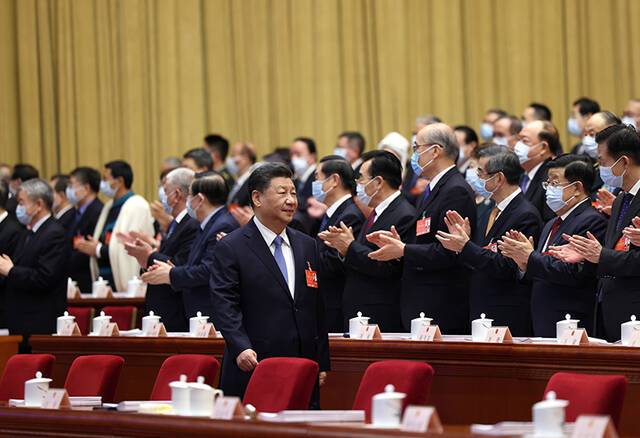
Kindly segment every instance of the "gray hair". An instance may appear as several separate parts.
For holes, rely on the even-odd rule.
[[[51,210],[53,203],[53,191],[51,187],[47,182],[42,179],[38,178],[34,178],[23,182],[20,186],[20,191],[24,190],[26,193],[28,198],[34,202],[40,199],[43,201],[47,209]]]
[[[432,114],[424,114],[426,115],[421,115],[417,117],[416,118],[416,124],[426,125],[425,126],[441,122],[440,118]]]
[[[488,161],[484,170],[489,174],[494,174],[500,172],[504,174],[508,184],[513,185],[517,185],[524,171],[521,166],[517,155],[505,146],[492,145],[481,149],[478,153],[478,158],[489,157]]]
[[[169,156],[171,157],[168,157],[163,160],[163,164],[167,166],[168,167],[175,168],[180,167],[182,163],[180,158],[173,156]]]
[[[166,182],[171,185],[177,187],[186,197],[189,193],[189,189],[191,184],[195,177],[195,172],[190,169],[181,167],[173,170],[169,172],[166,176]]]
[[[421,138],[423,144],[435,144],[439,145],[443,148],[445,155],[455,161],[457,159],[459,152],[459,147],[453,130],[447,125],[443,123],[434,123],[422,129],[418,134]]]

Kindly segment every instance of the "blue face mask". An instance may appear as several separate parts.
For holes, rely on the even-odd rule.
[[[493,128],[491,124],[485,122],[481,124],[480,129],[480,134],[483,139],[490,139],[493,135]]]
[[[552,211],[557,212],[566,206],[568,201],[565,201],[563,198],[564,189],[574,184],[574,182],[563,187],[559,186],[548,186],[546,190],[546,202],[549,207]],[[572,196],[570,199],[574,198]]]
[[[493,192],[487,190],[486,185],[487,182],[497,175],[495,175],[490,178],[486,180],[480,178],[477,173],[477,168],[475,169],[470,169],[467,173],[467,180],[472,186],[475,192],[480,196],[485,198],[489,198],[492,196]],[[474,175],[468,175],[472,173]]]
[[[192,206],[192,202],[191,204],[193,198],[189,197],[188,199],[187,197],[186,204],[187,214],[192,218],[197,220],[197,215],[195,210]]]
[[[347,152],[346,148],[336,147],[333,152],[334,155],[339,156],[345,159],[347,158]]]
[[[529,156],[528,155],[530,151],[531,147],[525,144],[521,141],[518,141],[514,147],[514,152],[518,157],[520,164],[522,164],[530,160]]]
[[[326,192],[322,190],[323,184],[327,181],[328,177],[324,180],[320,181],[316,180],[312,182],[312,195],[318,202],[322,202],[326,199],[326,195],[328,194],[331,189],[327,190]]]
[[[104,195],[109,198],[113,198],[114,197],[116,193],[116,189],[114,189],[111,185],[111,184],[104,180],[102,180],[100,184],[100,192]]]
[[[599,168],[600,176],[604,183],[608,186],[613,189],[622,187],[624,174],[627,170],[623,171],[622,175],[618,176],[613,173],[613,167],[615,167],[622,157],[620,157],[612,166],[608,167],[600,166]]]
[[[230,174],[236,175],[238,175],[237,174],[239,170],[237,165],[235,161],[232,157],[228,157],[225,161],[225,165]]]
[[[169,204],[168,201],[168,197],[165,192],[164,188],[161,185],[158,192],[159,198],[163,206],[164,211],[168,214],[171,214],[173,209],[172,208]]]
[[[21,204],[19,204],[16,208],[16,216],[19,222],[25,226],[30,224],[33,218],[33,215],[28,214],[25,206]]]
[[[582,142],[582,152],[588,155],[594,159],[597,155],[597,144],[593,136],[588,135],[583,137]]]
[[[411,159],[411,163],[410,163],[415,175],[421,176],[424,169],[432,163],[434,159],[430,160],[430,161],[422,167],[419,163],[419,157],[423,154],[436,147],[435,145],[434,145],[419,153],[417,151],[413,153]]]
[[[580,127],[577,119],[573,117],[571,117],[570,119],[569,117],[567,124],[567,128],[570,134],[577,137],[581,135],[582,135],[582,130]]]
[[[77,206],[82,199],[77,196],[77,192],[73,187],[69,186],[67,186],[65,190],[65,194],[70,203],[74,206]]]
[[[365,187],[370,184],[373,180],[373,179],[368,182],[369,183],[364,184],[360,184],[360,183],[357,184],[356,193],[357,198],[366,206],[370,206],[369,205],[372,199],[379,191],[378,189],[372,196],[366,194]]]

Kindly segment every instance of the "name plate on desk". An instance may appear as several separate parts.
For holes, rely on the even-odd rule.
[[[80,332],[78,324],[75,322],[71,322],[73,323],[67,323],[62,326],[60,332],[57,334],[60,336],[81,336],[81,332]]]
[[[582,415],[577,418],[574,426],[574,430],[571,436],[573,438],[618,438],[618,435],[609,416]]]
[[[437,325],[431,325],[427,323],[423,323],[420,327],[416,336],[415,340],[422,341],[430,342],[437,341],[442,341],[442,336],[441,331]]]
[[[113,298],[113,294],[112,290],[110,286],[105,286],[107,287],[101,287],[96,290],[95,293],[92,294],[92,298],[109,299]]]
[[[558,344],[567,345],[584,345],[589,343],[588,337],[585,329],[574,329],[570,330],[566,329],[562,334],[560,338],[558,338]]]
[[[204,324],[199,324],[194,335],[194,337],[203,338],[215,338],[217,337],[217,333],[213,323],[208,323]]]
[[[405,410],[402,421],[401,428],[402,431],[423,433],[427,432],[442,433],[443,429],[439,417],[435,408],[428,406],[408,406]]]
[[[66,389],[49,389],[45,395],[41,405],[43,409],[70,409],[71,405],[68,394]]]
[[[119,336],[119,329],[117,325],[117,323],[107,323],[109,324],[104,324],[100,327],[100,331],[98,332],[98,336],[102,336],[111,337]]]
[[[497,327],[492,327],[488,329],[488,333],[487,335],[486,342],[491,343],[497,343],[512,342],[512,336],[509,328],[505,326],[501,327],[495,326]]]
[[[144,334],[144,336],[151,337],[166,337],[167,333],[165,327],[163,323],[153,323],[149,328]]]
[[[230,420],[237,417],[244,417],[244,409],[241,402],[239,397],[227,396],[221,396],[216,399],[214,405],[212,417],[213,419]]]
[[[368,340],[378,339],[382,339],[381,333],[377,324],[371,325],[362,325],[360,329],[360,334],[359,339]]]

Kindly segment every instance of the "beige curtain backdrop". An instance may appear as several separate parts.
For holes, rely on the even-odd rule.
[[[518,115],[532,99],[549,103],[567,148],[573,140],[566,135],[566,121],[572,100],[585,94],[598,100],[604,108],[620,113],[628,97],[640,97],[640,1],[634,0],[0,0],[0,162],[31,162],[46,176],[84,164],[99,167],[108,160],[122,158],[132,162],[136,175],[135,190],[153,197],[161,159],[200,144],[205,132],[220,132],[232,140],[255,141],[261,154],[302,134],[316,138],[322,154],[332,151],[337,133],[346,129],[363,131],[371,148],[387,131],[396,130],[410,136],[416,114],[435,113],[451,124],[466,123],[476,128],[487,107],[501,107]]]

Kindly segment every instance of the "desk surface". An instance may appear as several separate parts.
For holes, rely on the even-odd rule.
[[[397,359],[427,361],[436,371],[428,402],[436,407],[443,422],[449,424],[493,423],[506,420],[531,421],[531,405],[541,399],[547,381],[552,374],[559,371],[600,374],[624,374],[629,381],[621,425],[622,434],[630,435],[640,429],[640,417],[635,412],[640,403],[640,349],[617,346],[575,346],[523,344],[493,344],[464,342],[366,341],[332,338],[329,343],[333,367],[321,392],[321,404],[324,409],[350,409],[361,378],[367,366],[376,360]],[[224,346],[223,339],[155,338],[117,338],[32,336],[31,341],[34,352],[56,354],[57,360],[54,375],[54,384],[61,386],[71,361],[81,354],[115,354],[123,356],[126,362],[116,396],[116,400],[138,400],[148,398],[159,368],[165,358],[174,354],[212,354],[220,359]]]
[[[143,308],[145,304],[145,297],[119,298],[90,298],[75,298],[67,300],[67,305],[71,307],[98,307],[98,308],[106,306],[133,306]]]

